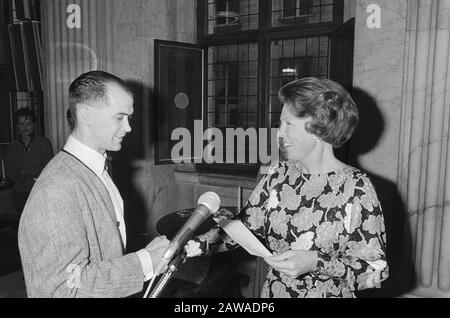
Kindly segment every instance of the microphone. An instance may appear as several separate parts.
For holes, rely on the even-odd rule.
[[[199,197],[197,206],[194,210],[189,218],[183,226],[177,233],[171,241],[169,247],[165,252],[163,256],[163,261],[167,263],[172,259],[175,254],[179,251],[180,247],[182,248],[193,235],[196,229],[211,215],[217,212],[220,206],[220,198],[216,193],[212,192],[206,192]]]
[[[179,253],[176,257],[172,259],[168,266],[166,270],[151,293],[150,292],[149,298],[158,298],[169,281],[175,272],[178,270],[179,266],[185,262],[187,257],[185,252],[181,252],[183,253]]]

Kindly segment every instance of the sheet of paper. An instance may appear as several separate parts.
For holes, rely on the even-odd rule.
[[[223,229],[234,241],[242,246],[249,253],[256,256],[260,257],[264,257],[273,256],[270,252],[250,231],[240,220],[230,220],[224,219],[217,222]]]

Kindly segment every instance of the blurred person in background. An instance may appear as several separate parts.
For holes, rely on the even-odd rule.
[[[53,156],[52,146],[49,140],[42,136],[36,135],[36,117],[33,111],[28,108],[22,108],[17,111],[14,117],[17,135],[16,139],[10,143],[6,149],[4,157],[6,177],[13,182],[14,201],[17,213],[20,218],[24,207],[35,181],[41,172]]]

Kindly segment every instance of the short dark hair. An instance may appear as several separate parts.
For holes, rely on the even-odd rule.
[[[102,71],[89,71],[81,75],[72,82],[69,89],[69,108],[66,115],[70,127],[72,131],[75,129],[77,123],[76,114],[76,108],[79,103],[94,103],[106,98],[107,89],[106,84],[112,83],[116,84],[123,89],[129,94],[133,96],[132,92],[124,81],[115,75]]]
[[[34,112],[29,108],[21,108],[15,112],[14,117],[15,122],[17,125],[19,117],[29,118],[33,123],[36,123],[36,116]]]
[[[339,84],[331,80],[314,78],[310,77],[301,79],[291,82],[284,86],[279,91],[279,97],[281,102],[289,107],[289,110],[296,116],[301,118],[310,117],[311,121],[307,123],[305,130],[336,148],[340,147],[350,139],[358,123],[359,117],[358,110],[355,103],[349,93]]]

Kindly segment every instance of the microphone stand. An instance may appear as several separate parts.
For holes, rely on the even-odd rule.
[[[184,251],[177,256],[169,263],[168,267],[163,275],[160,279],[155,287],[151,293],[150,292],[149,298],[158,298],[161,293],[173,275],[178,269],[179,266],[184,263],[187,257],[185,251]]]

